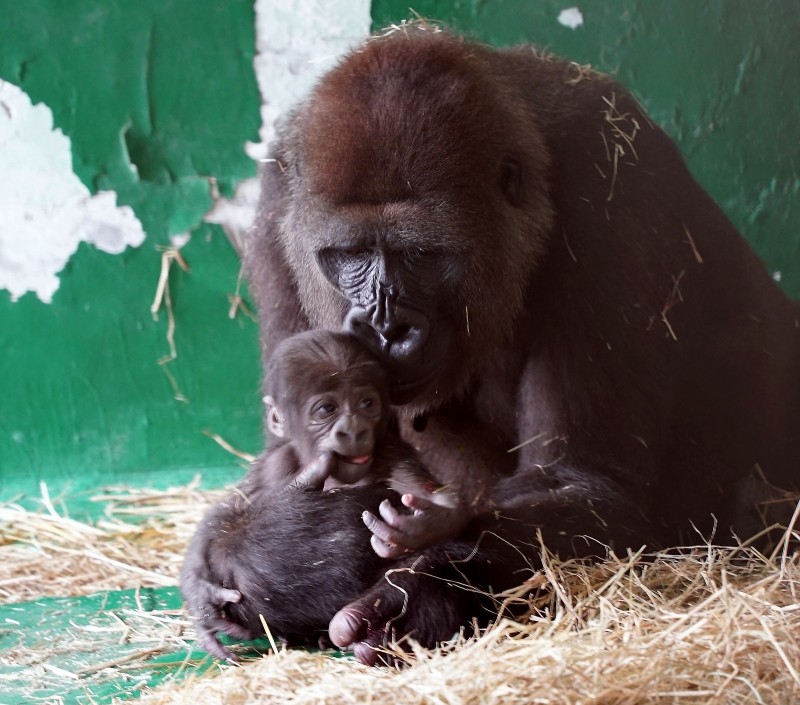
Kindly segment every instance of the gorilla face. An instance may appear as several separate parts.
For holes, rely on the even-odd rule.
[[[454,336],[451,323],[442,304],[455,298],[455,292],[448,292],[446,284],[439,275],[438,257],[419,248],[399,249],[376,245],[372,247],[330,247],[315,253],[319,268],[330,283],[347,298],[349,309],[343,321],[344,328],[359,339],[383,360],[390,372],[392,402],[403,404],[423,393],[434,383],[451,354]]]

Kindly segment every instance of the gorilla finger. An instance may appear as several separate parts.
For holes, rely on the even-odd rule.
[[[377,536],[373,534],[370,540],[371,545],[376,554],[381,557],[387,559],[394,558],[398,558],[406,554],[409,550],[405,547],[397,544],[390,544],[383,541]]]
[[[398,528],[402,522],[402,517],[388,500],[383,500],[379,506],[379,512],[381,517],[386,523],[395,528]]]
[[[252,640],[256,636],[253,631],[243,626],[228,620],[219,620],[219,624],[216,624],[218,631],[237,639],[244,641]]]
[[[362,515],[363,522],[371,532],[385,543],[390,544],[398,544],[402,542],[403,538],[403,534],[395,530],[368,511],[364,511]]]
[[[327,478],[332,473],[334,459],[331,453],[325,452],[304,468],[298,475],[292,483],[292,486],[302,489],[320,489]]]
[[[436,505],[434,503],[422,497],[416,495],[410,494],[403,494],[401,498],[402,504],[410,509],[424,510]]]
[[[335,455],[330,451],[322,451],[315,462],[320,468],[325,473],[326,477],[335,471],[337,461]]]
[[[353,603],[343,608],[336,613],[329,624],[328,634],[332,643],[340,648],[345,648],[366,636],[369,628],[366,611],[359,607],[358,603]]]
[[[367,642],[358,642],[351,648],[356,659],[361,663],[368,666],[374,666],[378,661],[378,650]]]
[[[229,603],[239,603],[242,598],[242,594],[238,590],[230,589],[219,586],[214,586],[212,593],[213,595],[213,600],[218,604],[223,605]]]
[[[198,630],[196,641],[197,646],[214,657],[223,660],[227,660],[236,663],[240,661],[239,657],[218,641],[214,633],[206,630]]]

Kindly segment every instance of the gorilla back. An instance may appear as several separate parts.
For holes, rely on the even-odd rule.
[[[619,546],[678,542],[693,525],[707,532],[718,522],[717,541],[758,529],[757,502],[767,494],[762,475],[778,485],[796,486],[800,477],[800,308],[780,291],[731,223],[691,176],[675,146],[622,87],[606,77],[527,47],[498,51],[419,26],[372,39],[342,60],[288,119],[264,173],[259,221],[245,257],[260,312],[265,359],[282,338],[305,328],[348,329],[379,355],[389,370],[401,431],[440,481],[454,485],[477,520],[526,552],[536,530],[562,556],[597,552],[589,537]],[[515,579],[513,559],[492,566],[494,589]],[[415,628],[412,598],[400,623]],[[353,608],[365,615],[369,594]]]

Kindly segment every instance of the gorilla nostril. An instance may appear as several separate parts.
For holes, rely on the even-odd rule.
[[[386,339],[391,343],[402,341],[411,336],[411,327],[407,325],[400,325],[389,329],[385,335]]]

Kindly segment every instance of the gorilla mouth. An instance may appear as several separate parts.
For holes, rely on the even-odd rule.
[[[373,458],[372,454],[367,454],[356,456],[345,456],[338,453],[333,454],[341,461],[349,464],[358,465],[365,465],[371,462]]]
[[[437,341],[431,341],[415,364],[400,364],[390,358],[386,359],[386,365],[390,375],[390,400],[393,405],[402,406],[427,397],[433,392],[443,371],[447,369],[448,364],[448,354],[451,349],[449,334],[444,330],[437,333]]]
[[[338,462],[332,476],[337,481],[345,485],[354,485],[363,482],[368,475],[372,467],[374,456],[370,453],[348,456],[334,452],[334,455]]]

